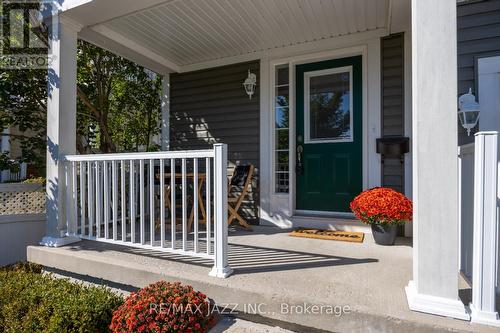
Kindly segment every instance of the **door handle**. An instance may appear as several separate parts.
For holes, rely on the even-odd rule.
[[[297,145],[296,158],[296,174],[300,176],[301,175],[303,175],[304,169],[302,158],[303,156],[303,148],[302,144],[298,144],[300,145]]]

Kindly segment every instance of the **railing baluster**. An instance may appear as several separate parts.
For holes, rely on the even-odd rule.
[[[86,225],[86,220],[85,216],[86,212],[86,205],[85,207],[86,199],[86,183],[85,185],[86,175],[85,168],[86,164],[85,162],[81,162],[79,163],[80,169],[80,209],[81,213],[80,224],[80,230],[79,234],[84,236],[84,232]]]
[[[171,226],[171,246],[172,250],[176,250],[176,194],[176,190],[175,186],[176,182],[175,161],[175,158],[170,160],[171,166],[170,176],[171,181],[170,198],[171,202],[170,204]]]
[[[125,181],[125,164],[124,160],[121,160],[120,163],[121,186],[120,188],[121,192],[120,204],[121,216],[121,221],[122,241],[125,242],[126,240],[126,210],[127,204],[126,206]]]
[[[109,204],[110,206],[109,197],[109,181],[108,164],[105,160],[103,163],[103,182],[104,204],[104,238],[107,239],[109,238]]]
[[[73,215],[71,231],[70,229],[69,232],[73,235],[77,233],[78,211],[78,198],[77,177],[77,173],[76,162],[71,162],[72,174],[72,203]]]
[[[93,184],[92,169],[92,162],[88,161],[90,162],[87,162],[88,173],[87,171],[88,181],[88,216],[89,224],[88,233],[89,237],[93,237],[94,217],[93,210],[94,206],[93,202],[95,201],[93,200],[94,194]]]
[[[135,205],[135,175],[134,164],[135,164],[134,160],[130,160],[130,195],[129,193],[130,199],[129,197],[130,203],[130,215],[131,243],[135,243],[135,220],[136,216]]]
[[[182,216],[182,247],[183,251],[186,251],[187,247],[187,211],[186,207],[187,205],[186,172],[186,160],[184,157],[182,160]]]
[[[64,163],[64,184],[66,185],[65,198],[65,205],[64,210],[65,208],[66,222],[66,233],[69,234],[71,233],[72,223],[72,201],[73,203],[72,196],[73,192],[71,178],[72,180],[71,169],[71,165],[68,163]]]
[[[154,205],[155,199],[154,194],[155,190],[154,175],[154,164],[155,164],[153,159],[149,159],[149,173],[150,205],[150,242],[151,246],[154,246],[155,238],[155,219],[154,221],[155,216],[154,212],[155,204]]]
[[[97,160],[95,163],[95,170],[96,168],[95,177],[96,201],[96,237],[101,237],[101,233],[102,209],[102,201],[101,182],[100,169],[99,164],[100,164]]]
[[[198,230],[199,226],[198,213],[198,201],[199,197],[198,186],[198,159],[194,157],[193,162],[193,209],[194,231],[194,251],[198,253]]]
[[[113,227],[113,240],[117,240],[117,229],[118,207],[118,189],[117,168],[117,162],[113,160],[112,165],[112,201]]]
[[[212,158],[206,158],[206,252],[209,256],[211,253],[211,166]]]
[[[163,249],[165,246],[165,202],[164,189],[165,185],[164,178],[164,159],[160,159],[159,173],[160,181],[160,234],[161,232],[160,239],[160,245]]]
[[[140,168],[139,172],[140,172],[139,178],[140,180],[139,184],[140,200],[140,241],[141,244],[145,244],[145,232],[144,228],[145,224],[145,214],[144,199],[145,201],[144,194],[144,161],[142,158],[140,161]]]

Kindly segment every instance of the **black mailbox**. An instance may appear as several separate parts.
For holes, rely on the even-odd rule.
[[[376,152],[382,155],[382,163],[385,157],[400,158],[402,164],[404,160],[404,154],[409,152],[409,137],[385,137],[383,138],[378,138],[376,141]]]

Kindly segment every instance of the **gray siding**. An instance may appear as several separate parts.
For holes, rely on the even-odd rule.
[[[228,158],[231,165],[251,163],[258,168],[259,164],[259,83],[254,94],[250,100],[242,84],[248,74],[248,68],[254,73],[259,74],[259,61],[255,61],[185,73],[171,74],[171,130],[170,134],[171,146],[172,150],[189,149],[206,149],[219,142],[228,144]],[[259,193],[258,188],[258,171],[257,169],[250,200],[244,202],[245,217],[250,221],[255,222],[258,218]]]
[[[500,54],[500,0],[487,0],[461,4],[457,6],[458,70],[458,95],[466,93],[471,86],[477,97],[477,76],[476,72],[477,62],[477,58],[496,54]],[[459,123],[459,145],[473,141],[473,136],[468,137]]]
[[[381,83],[382,103],[382,136],[404,136],[404,38],[403,34],[396,34],[382,38],[381,43],[382,79]],[[404,164],[401,163],[399,158],[385,158],[382,168],[382,185],[404,193]]]

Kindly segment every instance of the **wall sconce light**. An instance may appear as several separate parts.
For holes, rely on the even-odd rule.
[[[251,99],[253,94],[254,94],[257,80],[257,78],[256,74],[250,72],[250,68],[248,71],[248,76],[245,80],[243,84],[244,87],[246,92],[250,99]]]
[[[459,109],[458,114],[461,124],[467,131],[468,136],[470,136],[471,129],[477,125],[479,119],[480,107],[479,103],[476,101],[475,97],[472,93],[471,87],[469,88],[469,92],[459,97],[458,104]]]

